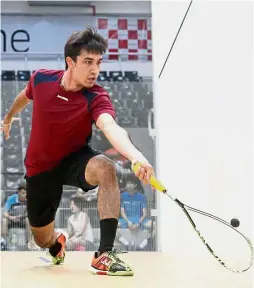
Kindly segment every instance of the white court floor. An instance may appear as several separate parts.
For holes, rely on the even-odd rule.
[[[134,269],[135,274],[131,277],[101,276],[93,275],[88,272],[88,268],[92,256],[92,252],[68,252],[66,256],[65,264],[58,266],[53,266],[40,258],[51,259],[43,252],[1,252],[1,288],[15,288],[23,286],[27,288],[58,288],[91,287],[116,288],[165,288],[253,288],[253,268],[250,270],[241,274],[235,274],[225,269],[215,261],[209,257],[204,260],[195,258],[176,259],[164,254],[156,252],[130,252],[120,256],[129,262]]]

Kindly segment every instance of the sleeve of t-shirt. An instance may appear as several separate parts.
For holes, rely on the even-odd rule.
[[[9,212],[11,207],[13,203],[13,199],[12,201],[13,198],[12,197],[8,197],[6,202],[5,203],[4,210],[7,212]]]
[[[108,94],[106,92],[104,93],[98,94],[93,100],[90,107],[91,107],[93,121],[96,123],[97,120],[101,114],[106,113],[110,114],[114,119],[115,117],[115,110],[113,105]]]
[[[34,72],[31,76],[29,81],[26,87],[26,97],[31,100],[33,100],[33,96],[34,84],[34,80],[36,72]]]

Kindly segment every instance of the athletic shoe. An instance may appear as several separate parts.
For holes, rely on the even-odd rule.
[[[57,237],[57,242],[61,244],[61,249],[57,255],[56,256],[52,256],[51,254],[53,264],[58,265],[64,262],[65,254],[65,249],[66,251],[65,247],[67,239],[67,237],[63,234],[65,233],[60,232],[58,236]]]
[[[131,267],[120,259],[117,254],[123,253],[127,253],[126,252],[116,251],[118,250],[114,249],[111,251],[107,251],[98,256],[98,252],[95,252],[90,269],[90,272],[97,275],[121,276],[132,276],[134,273]]]

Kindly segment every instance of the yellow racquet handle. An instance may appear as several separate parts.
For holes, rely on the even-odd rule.
[[[149,181],[152,186],[158,190],[164,193],[168,192],[167,191],[167,190],[158,179],[155,178],[157,177],[151,176],[150,180]],[[136,173],[138,169],[141,165],[138,163],[134,163],[136,164],[132,165],[132,170]]]

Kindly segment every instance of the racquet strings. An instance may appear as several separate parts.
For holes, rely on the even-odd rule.
[[[243,270],[247,269],[252,265],[253,259],[253,249],[251,241],[241,232],[237,229],[224,220],[214,215],[181,203],[180,201],[176,199],[176,203],[185,208],[188,214],[183,210],[189,220],[193,225],[195,229],[199,231],[200,234],[216,256],[224,262],[227,267],[225,268],[230,268],[234,270]]]

